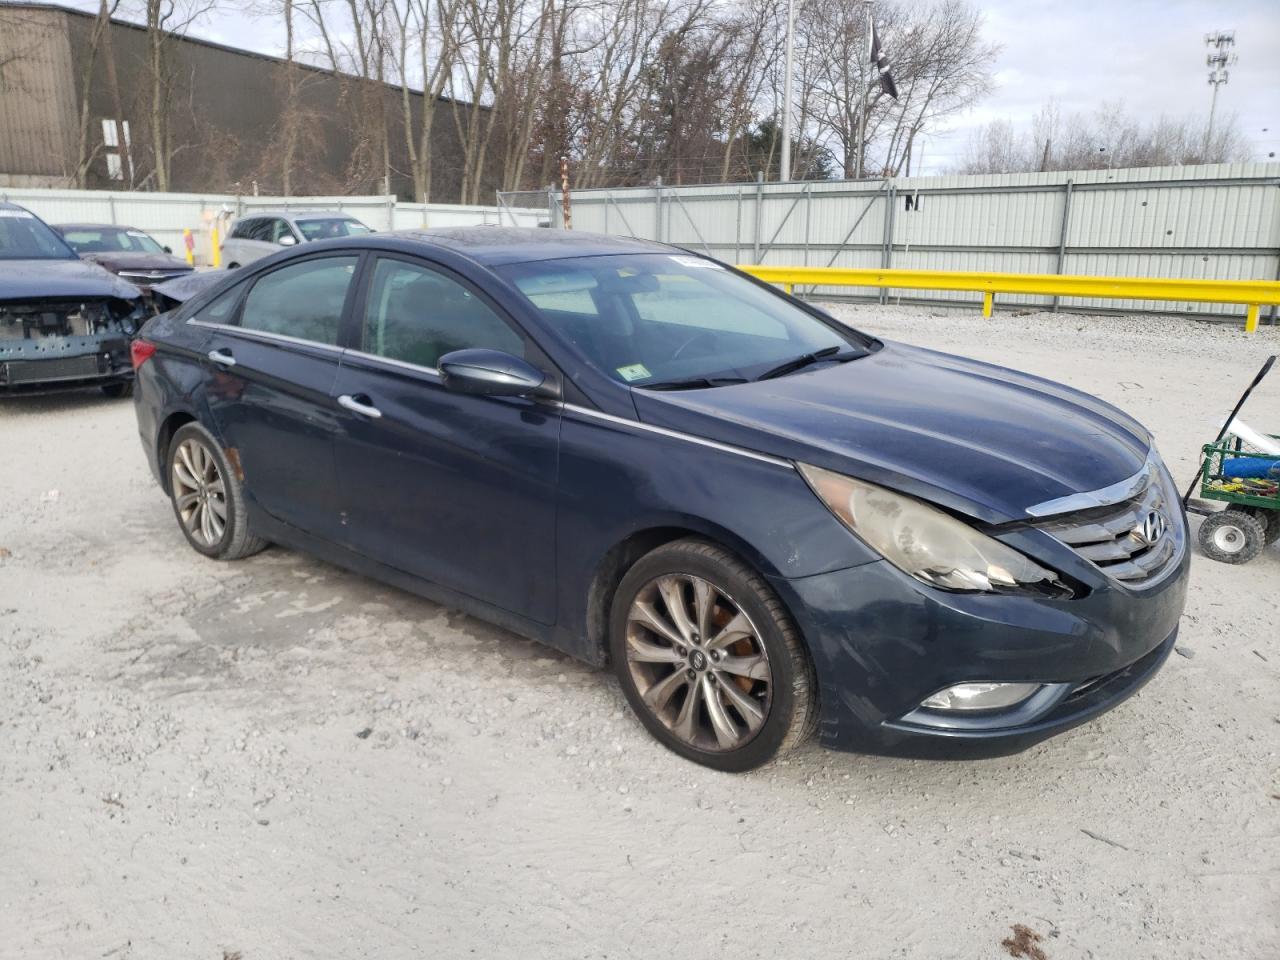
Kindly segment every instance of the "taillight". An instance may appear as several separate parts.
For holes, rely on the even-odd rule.
[[[131,360],[134,370],[138,369],[157,352],[157,346],[153,343],[139,338],[132,341],[130,348]]]

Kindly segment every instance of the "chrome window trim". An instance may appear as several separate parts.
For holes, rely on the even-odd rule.
[[[190,318],[185,323],[205,328],[220,330],[249,339],[256,339],[287,344],[306,346],[338,354],[343,353],[343,348],[339,346],[310,340],[246,328],[236,325],[206,322]]]
[[[634,429],[688,442],[793,470],[796,466],[791,461],[771,456],[728,444],[645,423],[616,416],[574,404],[565,403],[561,405],[563,411]]]
[[[437,379],[442,379],[441,374],[438,368],[420,365],[355,349],[347,349],[345,353],[352,356],[412,372],[429,374]]]
[[[1159,457],[1153,445],[1148,453],[1143,467],[1135,474],[1114,484],[1096,490],[1078,493],[1046,501],[1027,507],[1025,511],[1029,517],[1041,518],[1121,503],[1135,496],[1148,486],[1159,467]]]

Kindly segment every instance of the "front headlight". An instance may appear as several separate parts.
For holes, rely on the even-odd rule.
[[[927,584],[949,590],[993,592],[1030,591],[1063,596],[1071,594],[1053,571],[1043,568],[1019,552],[983,534],[935,507],[885,488],[807,464],[798,464],[800,471],[819,498],[850,529],[896,567]]]

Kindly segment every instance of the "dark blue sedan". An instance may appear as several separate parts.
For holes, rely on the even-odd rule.
[[[213,559],[241,559],[274,541],[472,613],[614,672],[641,721],[663,745],[721,771],[751,769],[818,732],[826,746],[911,757],[1009,754],[1102,713],[1140,688],[1170,653],[1184,604],[1189,563],[1185,514],[1146,429],[1088,394],[1014,371],[871,337],[716,261],[656,243],[559,231],[480,228],[315,242],[252,264],[147,326],[133,346],[138,421],[145,451],[191,547]]]

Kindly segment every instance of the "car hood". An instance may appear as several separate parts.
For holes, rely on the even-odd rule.
[[[167,281],[151,286],[152,295],[158,294],[175,303],[183,303],[224,280],[235,271],[219,270],[207,270],[199,272],[191,272]]]
[[[97,264],[77,258],[73,259],[23,260],[0,260],[0,301],[10,301],[52,298],[105,298],[110,297],[131,300],[141,296],[140,291]]]
[[[163,271],[168,274],[178,270],[188,271],[193,268],[182,259],[163,253],[129,252],[83,254],[84,259],[97,263],[112,271],[130,270],[145,271],[152,270]]]
[[[803,461],[898,489],[992,524],[1026,518],[1029,505],[1104,487],[1134,475],[1144,466],[1151,435],[1133,419],[1095,397],[1052,382],[985,363],[890,342],[867,357],[761,382],[684,392],[632,391],[641,421],[789,459]]]

